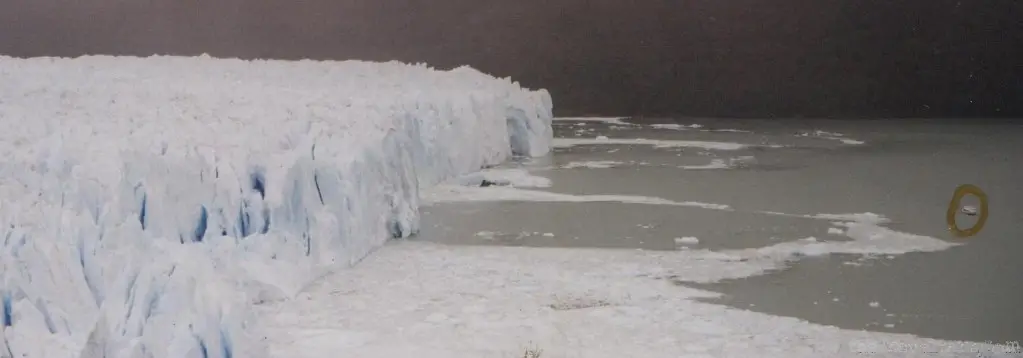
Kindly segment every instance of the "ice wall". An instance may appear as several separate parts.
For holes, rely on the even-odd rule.
[[[167,57],[136,58],[108,57],[14,59],[0,56],[0,147],[4,154],[0,170],[0,357],[264,357],[262,337],[252,337],[253,304],[288,297],[322,274],[356,262],[389,238],[407,237],[418,229],[418,189],[504,160],[514,154],[537,156],[548,153],[551,137],[551,97],[544,91],[530,91],[507,79],[497,79],[466,67],[445,71],[398,63],[250,61]]]

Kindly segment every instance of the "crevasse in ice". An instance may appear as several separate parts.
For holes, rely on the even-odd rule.
[[[0,357],[265,357],[262,337],[253,336],[254,303],[291,297],[318,276],[358,261],[389,238],[407,237],[418,230],[418,189],[519,155],[540,156],[550,151],[552,103],[547,91],[530,91],[507,79],[498,79],[466,67],[445,71],[401,63],[252,61],[170,57],[134,58],[97,56],[74,59],[0,59],[0,144],[5,155],[0,165]]]

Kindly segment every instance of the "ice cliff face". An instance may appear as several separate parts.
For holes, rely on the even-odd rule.
[[[546,91],[529,91],[506,79],[497,79],[466,67],[445,71],[398,63],[249,61],[166,57],[139,58],[19,59],[0,57],[0,145],[5,153],[0,172],[0,357],[257,357],[265,354],[260,338],[248,335],[255,323],[251,304],[288,297],[322,274],[358,261],[389,238],[407,237],[418,230],[418,189],[502,161],[514,154],[540,157],[550,151],[552,102]]]

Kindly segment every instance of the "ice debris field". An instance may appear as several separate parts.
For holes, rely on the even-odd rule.
[[[252,61],[169,57],[132,58],[104,57],[15,59],[0,56],[0,144],[5,155],[0,165],[0,244],[0,357],[253,357],[266,355],[265,342],[254,334],[253,303],[289,298],[319,276],[356,262],[390,238],[409,236],[418,229],[419,189],[502,162],[513,155],[539,156],[550,150],[552,101],[547,91],[530,91],[507,79],[495,78],[466,67],[445,71],[401,63]]]

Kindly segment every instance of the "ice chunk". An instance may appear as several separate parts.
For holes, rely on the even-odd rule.
[[[840,133],[831,132],[816,130],[812,132],[801,132],[796,134],[796,136],[803,137],[818,137],[827,139],[840,141],[842,143],[848,145],[861,145],[866,143],[864,141],[848,138],[846,138],[844,134]]]
[[[457,179],[458,183],[465,186],[485,187],[492,186],[506,186],[527,188],[550,187],[552,183],[550,179],[534,175],[525,169],[513,168],[508,169],[489,169],[476,173],[468,174]]]
[[[604,136],[599,136],[595,138],[555,138],[553,142],[555,147],[562,148],[568,148],[580,145],[649,145],[658,148],[687,147],[699,148],[711,150],[738,150],[747,148],[750,146],[745,144],[726,142],[696,141],[678,140],[663,140],[636,138],[608,138]]]
[[[557,121],[573,121],[580,122],[579,125],[583,125],[587,122],[600,122],[608,124],[619,125],[632,125],[629,123],[624,121],[628,117],[559,117],[554,119]]]
[[[888,222],[888,218],[872,213],[860,214],[822,214],[801,216],[796,214],[792,216],[831,220],[851,220],[847,222],[839,222],[833,224],[845,228],[843,234],[853,240],[847,241],[819,241],[814,237],[752,249],[730,250],[729,252],[744,257],[767,257],[783,260],[801,256],[820,256],[836,254],[883,255],[899,255],[911,252],[932,252],[944,250],[959,245],[930,237],[900,232],[881,226]],[[781,215],[790,215],[779,213],[771,213]]]
[[[702,125],[696,124],[687,125],[677,124],[672,123],[670,124],[652,124],[651,127],[659,129],[681,130],[696,129],[702,128]]]
[[[961,210],[961,212],[967,215],[971,216],[975,216],[979,213],[977,207],[973,206],[963,206]]]
[[[433,204],[447,202],[466,202],[473,201],[477,202],[496,201],[541,202],[613,202],[649,205],[661,205],[695,207],[712,210],[733,211],[732,207],[722,204],[689,201],[681,202],[655,197],[624,195],[577,195],[535,190],[506,187],[483,188],[449,185],[439,185],[423,193],[424,204]]]
[[[678,238],[675,238],[674,241],[677,245],[692,245],[699,244],[699,239],[695,237],[682,237]]]
[[[601,169],[613,168],[614,167],[624,165],[625,163],[617,161],[610,161],[605,160],[601,161],[576,161],[570,162],[562,166],[561,168],[566,169],[582,168]]]
[[[712,159],[710,163],[703,165],[697,165],[679,166],[679,168],[689,170],[699,170],[722,169],[726,169],[732,167],[728,164],[726,164],[725,160],[721,159]]]

